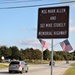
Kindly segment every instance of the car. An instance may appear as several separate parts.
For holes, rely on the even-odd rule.
[[[11,61],[9,65],[9,73],[14,72],[18,72],[22,73],[26,72],[27,74],[28,70],[28,67],[26,62],[22,61]]]
[[[55,62],[53,60],[53,66],[55,66]],[[50,67],[51,65],[51,60],[49,63]]]

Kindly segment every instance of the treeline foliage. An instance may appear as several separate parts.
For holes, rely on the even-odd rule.
[[[51,51],[49,50],[44,50],[43,53],[42,52],[41,50],[37,49],[30,48],[24,49],[20,49],[19,51],[18,47],[14,46],[10,47],[9,48],[5,46],[1,46],[0,49],[0,60],[3,55],[5,59],[12,59],[25,60],[25,59],[30,60],[41,60],[42,58],[42,54],[43,54],[43,59],[46,60],[50,60],[51,58]],[[53,59],[56,60],[75,60],[75,51],[71,53],[60,51],[54,51],[53,55]]]

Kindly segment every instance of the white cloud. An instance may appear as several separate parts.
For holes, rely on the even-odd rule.
[[[24,40],[18,40],[18,43],[23,46],[25,46],[29,48],[32,48],[30,47],[35,48],[42,50],[42,46],[39,40],[37,39],[28,39]],[[51,50],[51,39],[42,39],[47,42],[45,43],[48,45],[48,49]],[[60,43],[55,41],[54,41],[53,44],[53,46],[56,46]]]
[[[24,40],[20,40],[17,42],[23,45],[29,45],[32,44],[30,45],[34,44],[32,45],[38,44],[38,41],[35,39],[28,39]]]
[[[70,26],[72,27],[69,27],[70,32],[75,32],[75,27],[72,26],[75,26],[74,23],[75,25],[75,21],[74,20],[70,20]]]
[[[75,27],[71,27],[70,30],[71,32],[75,32]]]
[[[42,46],[39,41],[38,39],[24,39],[26,40],[21,39],[23,40],[18,40],[19,45],[24,46],[24,48],[28,48],[26,47],[31,48],[31,47],[35,49],[40,49],[41,51],[41,46]]]
[[[59,1],[64,2],[75,1],[75,0],[61,0]]]
[[[35,27],[31,28],[19,28],[19,30],[24,31],[29,31],[33,30],[34,31],[38,29]]]

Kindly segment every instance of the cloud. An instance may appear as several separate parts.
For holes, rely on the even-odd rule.
[[[75,32],[75,27],[69,27],[70,32]],[[75,25],[75,21],[74,20],[70,20],[70,25],[75,26],[74,23]]]
[[[38,29],[35,27],[31,28],[19,28],[19,30],[24,31],[36,31]]]
[[[75,32],[75,27],[71,27],[70,30],[71,32]]]
[[[22,45],[37,45],[39,43],[37,39],[27,39],[25,40],[18,40],[18,43]]]
[[[35,48],[40,48],[41,50],[42,46],[38,39],[27,39],[25,40],[18,40],[18,43],[23,46],[26,46],[30,48],[30,47]],[[45,43],[47,44],[49,49],[51,49],[51,40],[47,39],[48,40],[42,39],[47,42]],[[58,44],[59,43],[54,42],[54,44],[53,42],[54,46]]]
[[[24,49],[25,48],[29,47],[28,48],[40,49],[41,51],[41,46],[42,46],[39,41],[38,39],[24,39],[26,40],[21,39],[23,40],[18,40],[18,44],[22,46],[23,47],[24,45]]]
[[[61,0],[59,1],[64,2],[75,1],[75,0]]]

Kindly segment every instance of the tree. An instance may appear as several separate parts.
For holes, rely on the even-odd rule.
[[[11,53],[12,55],[11,54],[11,59],[20,59],[20,54],[19,50],[16,46],[12,46],[11,48],[10,46]]]
[[[0,49],[0,59],[3,55],[6,60],[7,58],[10,59],[18,59],[22,60],[26,59],[33,60],[38,60],[42,58],[42,53],[39,49],[35,49],[31,48],[23,49],[19,50],[18,47],[14,46],[10,47],[9,48],[5,46],[1,46]],[[53,56],[54,54],[53,59],[56,60],[75,60],[75,51],[71,53],[62,51],[54,51],[53,54],[54,52]],[[48,60],[51,59],[51,52],[50,51],[46,49],[47,50],[43,51],[43,56],[44,60]]]
[[[34,59],[38,59],[36,60],[41,59],[42,55],[42,53],[39,49],[35,49],[34,52],[35,56],[34,54]]]
[[[21,48],[20,52],[19,56],[20,54],[20,58],[18,59],[23,60],[25,59],[25,56],[23,52],[25,51],[22,49]]]
[[[9,58],[11,56],[11,52],[9,48],[5,46],[1,46],[0,49],[0,57],[3,56],[6,58]]]
[[[43,56],[44,60],[50,60],[50,51],[49,50],[45,50],[43,53]]]
[[[33,50],[34,52],[33,48],[27,48],[24,52],[24,54],[26,58],[27,59],[28,59],[32,60],[33,58]]]
[[[32,48],[28,48],[26,49],[21,51],[23,54],[25,59],[30,59],[31,61],[34,57],[34,49]]]
[[[65,52],[59,51],[54,51],[54,60],[64,60],[63,53]]]
[[[33,59],[36,60],[36,59],[41,59],[42,55],[41,51],[37,49],[33,49],[33,48],[28,48],[24,50],[21,49],[21,53],[22,53],[22,55],[24,55],[22,56],[23,57],[23,59],[29,59],[29,60],[33,60]],[[24,57],[23,56],[24,56]]]
[[[73,55],[73,60],[75,60],[75,49],[72,55]]]

